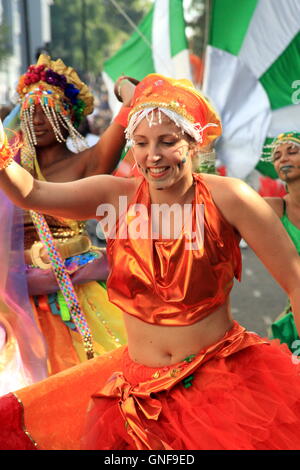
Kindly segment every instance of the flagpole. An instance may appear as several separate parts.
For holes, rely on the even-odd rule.
[[[206,47],[208,43],[209,39],[209,29],[211,10],[211,0],[205,0],[205,22],[204,41],[203,51],[205,54]]]
[[[206,51],[209,40],[209,28],[211,17],[211,0],[205,0],[205,22],[204,39],[203,44],[202,59],[203,63],[204,71],[202,78],[201,88],[203,88],[204,78],[205,80],[206,58]]]

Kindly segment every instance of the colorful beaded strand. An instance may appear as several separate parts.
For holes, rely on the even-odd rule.
[[[69,309],[73,321],[83,339],[84,346],[88,360],[94,357],[91,333],[86,320],[82,311],[75,291],[70,277],[65,267],[64,262],[55,246],[55,244],[49,227],[44,217],[40,214],[30,210],[31,217],[39,235],[40,240],[46,246],[48,255],[55,275],[58,283]]]

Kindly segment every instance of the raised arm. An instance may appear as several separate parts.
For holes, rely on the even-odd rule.
[[[110,174],[116,168],[121,156],[122,151],[125,145],[125,138],[124,131],[127,121],[127,116],[129,111],[129,107],[134,91],[135,85],[125,78],[121,83],[123,85],[119,87],[120,100],[121,98],[123,105],[118,115],[102,135],[98,142],[95,145],[83,152],[84,174],[85,177],[99,174]]]
[[[277,282],[285,291],[290,298],[297,328],[300,334],[300,258],[294,246],[273,209],[250,187],[242,181],[229,178],[222,178],[215,177],[219,180],[210,179],[212,186],[212,194],[217,205],[225,217],[239,232],[263,263]]]

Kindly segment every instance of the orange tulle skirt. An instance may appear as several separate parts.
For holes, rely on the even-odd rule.
[[[161,409],[159,416],[148,420],[147,415],[155,412],[156,401],[146,404],[143,413],[138,410],[138,419],[149,435],[164,443],[166,449],[183,450],[283,450],[300,449],[300,367],[294,364],[289,349],[277,341],[253,344],[223,358],[217,355],[199,366],[193,375],[190,386],[185,387],[181,381],[169,390],[158,393]],[[136,442],[128,431],[128,427],[120,408],[120,398],[117,396],[94,398],[94,403],[89,412],[82,447],[86,449],[121,450],[137,449]],[[133,362],[125,349],[120,365],[127,382],[133,385],[153,379],[158,370]],[[122,393],[126,393],[124,386]]]

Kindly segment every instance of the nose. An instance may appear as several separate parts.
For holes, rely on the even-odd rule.
[[[148,160],[149,160],[153,162],[154,163],[156,163],[160,161],[162,157],[159,155],[155,155],[157,154],[150,156],[149,155]]]
[[[279,160],[281,163],[289,160],[289,155],[287,151],[288,150],[283,150],[281,153]]]
[[[162,156],[160,155],[156,145],[154,144],[150,145],[149,144],[148,153],[148,158],[147,158],[150,163],[157,163],[161,160]]]
[[[42,109],[38,108],[36,108],[33,115],[33,124],[34,126],[38,126],[44,124],[45,120],[45,115]]]

